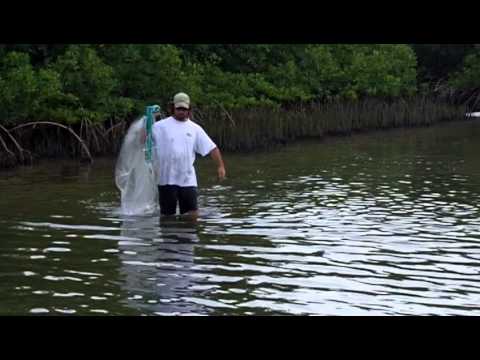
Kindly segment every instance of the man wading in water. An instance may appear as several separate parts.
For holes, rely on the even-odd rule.
[[[200,126],[189,119],[191,112],[189,95],[182,93],[177,93],[173,99],[173,115],[157,122],[153,125],[152,133],[157,162],[157,174],[159,194],[160,211],[162,215],[175,215],[178,203],[180,210],[180,214],[186,214],[195,219],[198,217],[197,190],[197,182],[196,173],[193,165],[197,153],[203,156],[210,155],[217,165],[217,174],[220,181],[224,179],[226,174],[225,168],[220,151],[217,146]]]

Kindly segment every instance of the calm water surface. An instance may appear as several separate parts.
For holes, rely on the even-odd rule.
[[[423,129],[396,130],[302,142],[265,154],[225,155],[228,179],[220,184],[215,181],[213,162],[209,159],[198,159],[201,217],[197,224],[184,219],[161,219],[157,216],[125,217],[118,214],[119,196],[113,181],[114,159],[98,159],[92,167],[71,161],[50,161],[0,174],[0,315],[51,314],[100,315],[263,315],[267,314],[360,315],[480,315],[480,125],[478,121],[451,123]]]

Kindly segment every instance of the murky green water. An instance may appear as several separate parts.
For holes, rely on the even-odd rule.
[[[158,217],[128,218],[117,215],[119,196],[113,184],[113,160],[99,160],[91,167],[70,162],[48,162],[36,167],[0,173],[0,315],[30,314],[123,315],[201,314],[205,315],[254,314],[383,315],[480,315],[480,121],[441,125],[425,129],[401,130],[299,143],[271,153],[225,156],[229,178],[222,185],[215,183],[213,165],[207,158],[199,161],[201,219],[195,224],[182,220],[161,221]]]

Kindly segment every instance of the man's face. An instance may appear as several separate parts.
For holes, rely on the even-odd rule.
[[[188,118],[189,114],[189,109],[183,107],[179,107],[174,109],[175,118],[178,120],[185,120]]]

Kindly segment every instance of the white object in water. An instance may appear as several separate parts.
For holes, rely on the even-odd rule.
[[[125,215],[143,215],[150,214],[157,211],[158,207],[158,189],[156,183],[155,173],[152,164],[147,164],[145,160],[144,145],[141,140],[142,134],[144,127],[144,116],[131,125],[123,141],[121,149],[117,160],[115,172],[115,181],[117,186],[121,193],[121,212]]]
[[[469,117],[480,117],[480,112],[474,112],[470,113],[467,113],[466,116]]]

